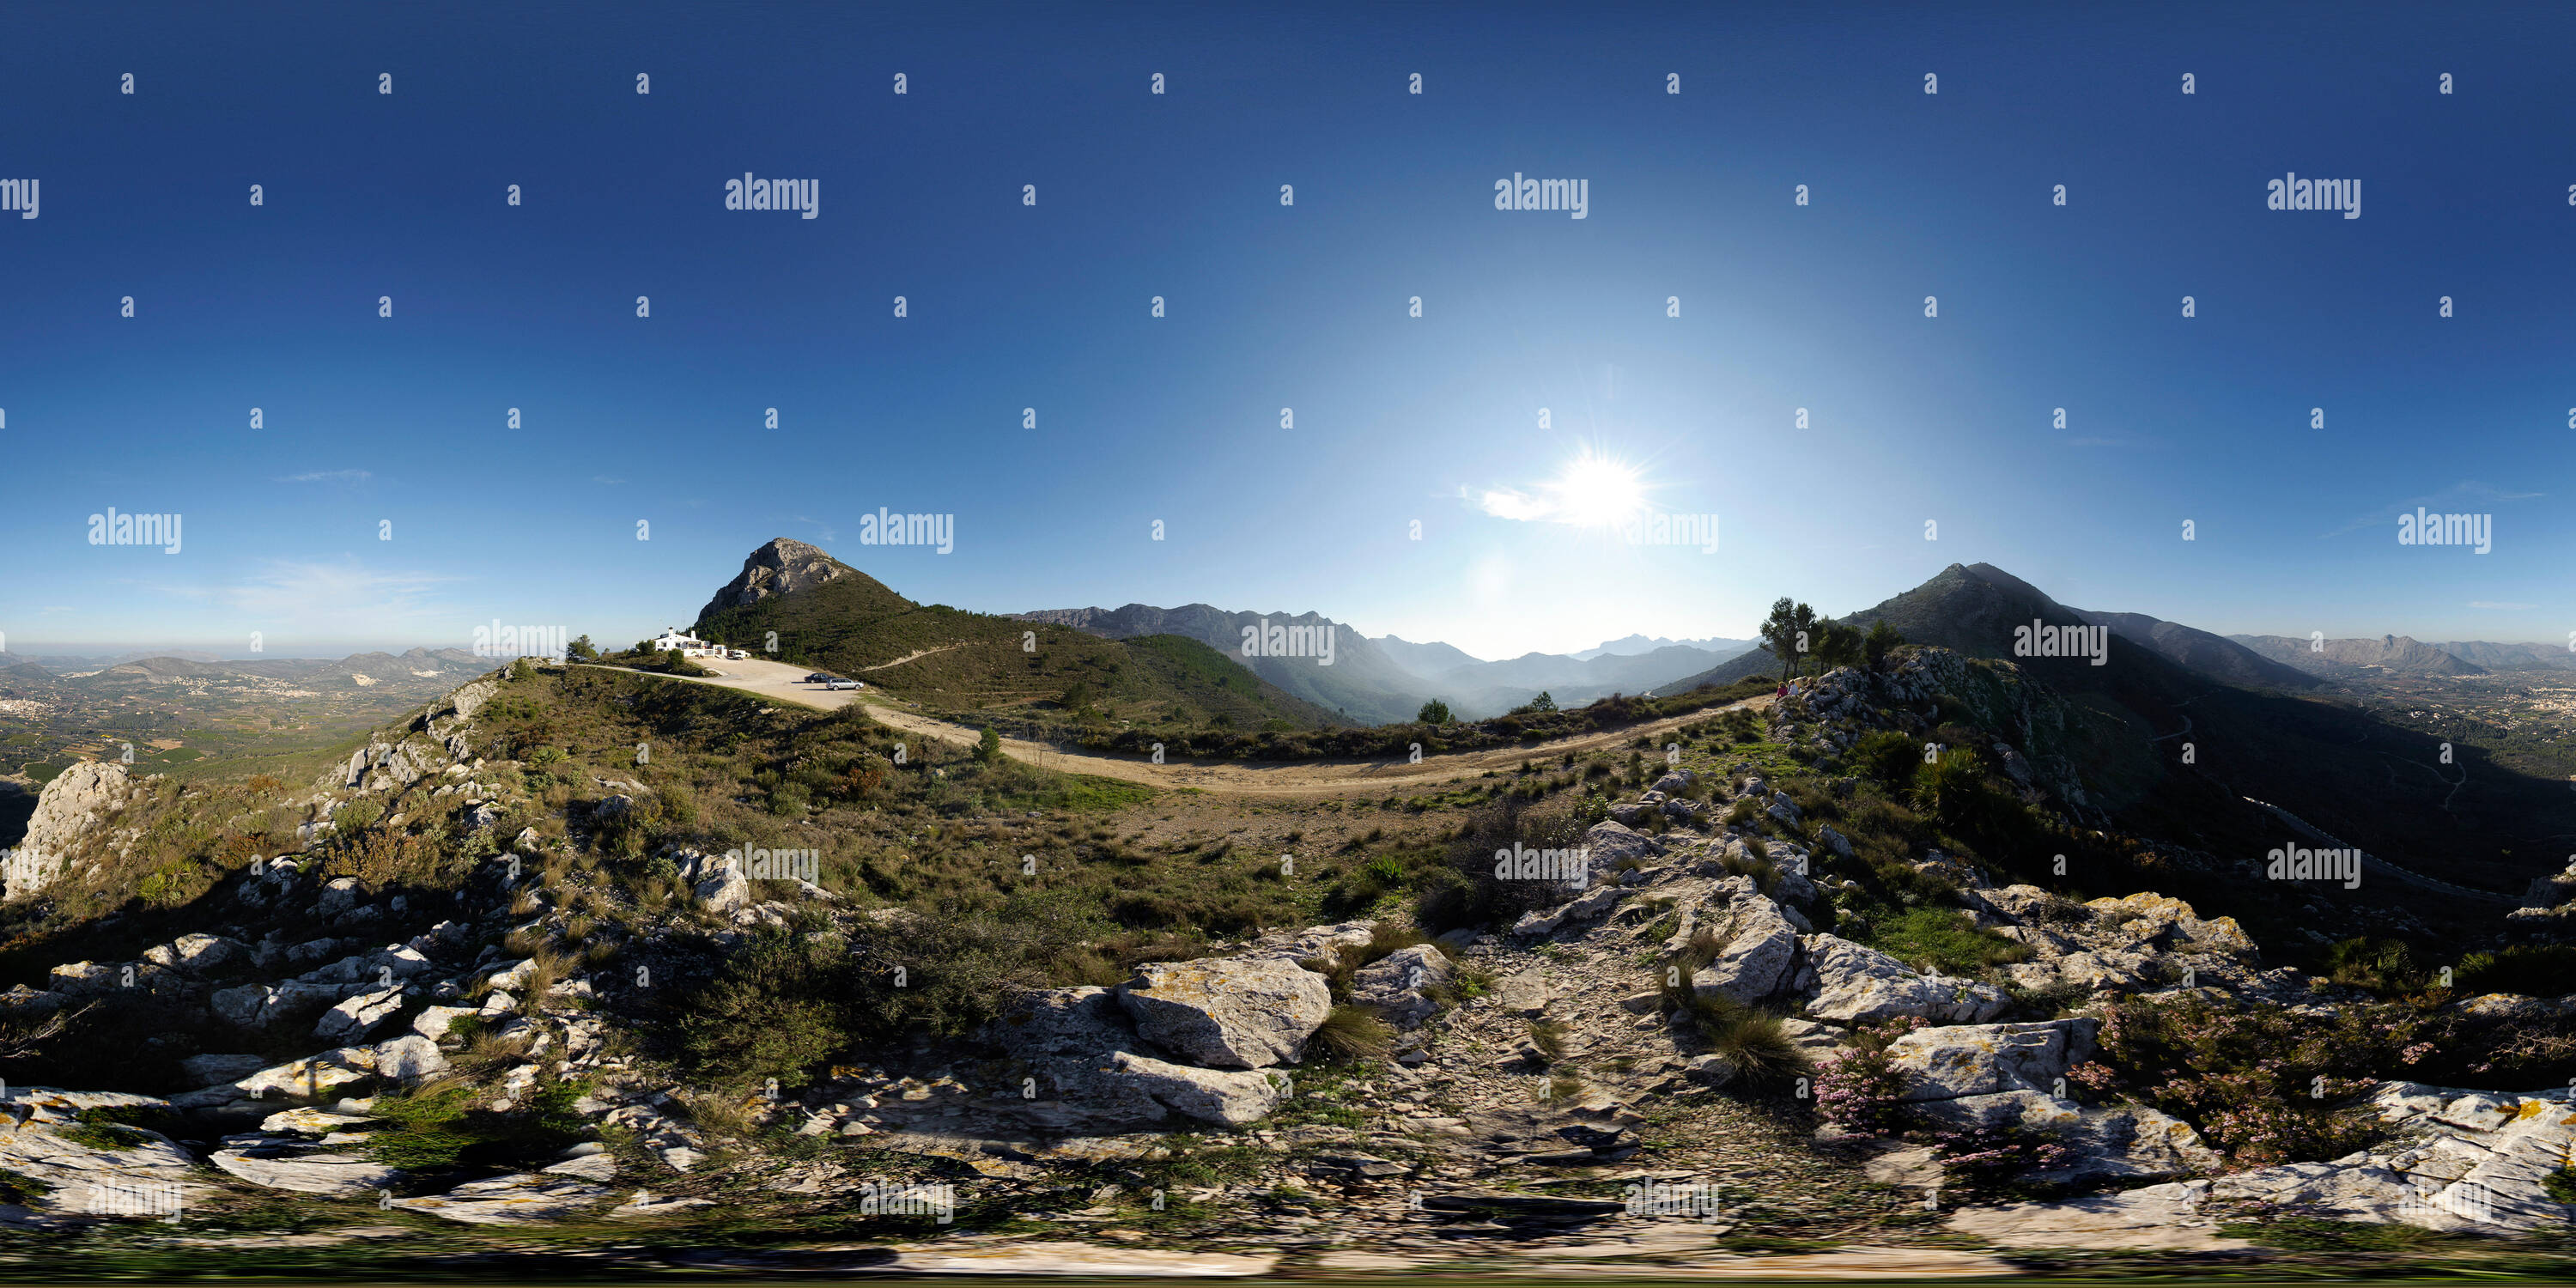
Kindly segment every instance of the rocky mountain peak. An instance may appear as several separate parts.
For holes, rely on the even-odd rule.
[[[720,590],[701,611],[700,619],[723,611],[747,606],[766,598],[808,590],[854,572],[815,545],[777,537],[749,554],[739,575]]]

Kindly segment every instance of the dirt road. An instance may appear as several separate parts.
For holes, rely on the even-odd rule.
[[[1478,777],[1489,771],[1510,772],[1522,762],[1620,746],[1641,735],[1660,735],[1728,708],[1713,707],[1640,725],[1537,744],[1428,756],[1417,764],[1405,759],[1257,764],[1231,762],[1154,764],[1145,758],[1112,755],[1005,737],[1002,750],[1012,758],[1040,767],[1168,788],[1194,788],[1215,793],[1272,796],[1372,795]],[[700,663],[721,673],[713,677],[671,677],[747,691],[781,701],[828,711],[862,701],[873,719],[898,730],[959,745],[974,745],[981,731],[922,714],[874,689],[829,691],[802,681],[811,668],[759,660],[711,660]],[[1759,711],[1770,706],[1774,698],[1765,694],[1733,705]]]

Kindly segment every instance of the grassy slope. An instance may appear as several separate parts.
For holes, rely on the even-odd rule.
[[[858,676],[939,710],[967,714],[986,709],[1028,709],[1055,703],[1073,684],[1082,683],[1114,719],[1205,726],[1221,717],[1234,728],[1255,728],[1277,720],[1299,729],[1344,723],[1330,712],[1287,694],[1232,665],[1204,645],[1167,636],[1140,641],[1109,641],[1063,626],[1023,622],[936,605],[916,605],[864,574],[855,572],[815,588],[708,615],[695,628],[701,636],[755,649],[766,645],[768,632],[778,632],[777,658]]]

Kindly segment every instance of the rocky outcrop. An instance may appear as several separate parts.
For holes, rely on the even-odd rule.
[[[1799,946],[1798,929],[1789,922],[1780,905],[1752,890],[1750,882],[1738,877],[1744,888],[1733,903],[1722,934],[1724,946],[1708,966],[1694,973],[1689,981],[1695,993],[1720,995],[1748,1006],[1771,996],[1788,983]]]
[[[522,1173],[469,1182],[440,1195],[389,1200],[390,1208],[421,1212],[460,1222],[481,1225],[516,1225],[569,1219],[584,1214],[611,1196],[605,1188],[581,1177],[561,1174]]]
[[[1426,944],[1403,948],[1355,972],[1350,993],[1353,1002],[1374,1008],[1399,1031],[1417,1028],[1440,1010],[1440,1002],[1429,994],[1447,987],[1454,973],[1450,960],[1435,947]]]
[[[0,1133],[0,1168],[37,1183],[45,1192],[27,1194],[25,1207],[42,1220],[100,1215],[167,1217],[211,1193],[196,1177],[190,1154],[160,1133],[140,1128],[120,1128],[121,1147],[104,1148],[70,1139],[84,1111],[107,1108],[161,1108],[167,1104],[155,1098],[121,1093],[65,1091],[42,1087],[12,1087],[4,1103],[15,1123]]]
[[[280,1140],[217,1150],[207,1160],[218,1168],[252,1184],[267,1188],[314,1194],[349,1196],[362,1195],[402,1180],[402,1172],[355,1155],[311,1149],[299,1141]]]
[[[701,619],[723,611],[743,607],[774,596],[804,591],[849,574],[853,571],[813,545],[779,537],[758,548],[747,557],[740,573],[711,599],[699,615]]]
[[[0,897],[13,901],[30,897],[48,887],[59,875],[65,862],[81,845],[87,833],[131,798],[136,786],[122,765],[108,762],[83,762],[72,765],[44,786],[22,841],[11,851],[8,864],[0,864]]]
[[[1268,1116],[1288,1092],[1286,1076],[1262,1071],[1221,1071],[1173,1064],[1125,1052],[1114,1053],[1109,1072],[1165,1108],[1193,1119],[1229,1125],[1244,1125]]]
[[[1250,1070],[1298,1060],[1306,1040],[1323,1022],[1332,1007],[1330,989],[1322,977],[1287,961],[1212,958],[1186,962],[1150,964],[1140,967],[1135,978],[1118,988],[1118,996],[1143,1038],[1201,1065]]]
[[[1848,1024],[1864,1024],[1909,1017],[1924,1018],[1939,1024],[1977,1024],[2001,1014],[2008,1005],[2007,995],[1994,986],[1941,976],[1918,974],[1890,955],[1826,934],[1802,938],[1807,963],[1801,979],[1811,981],[1807,1013],[1816,1018]]]

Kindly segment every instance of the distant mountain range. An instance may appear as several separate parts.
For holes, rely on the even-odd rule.
[[[1412,720],[1427,700],[1440,699],[1460,718],[1484,718],[1529,702],[1544,691],[1559,706],[1579,705],[1616,693],[1641,693],[1710,667],[1729,654],[1667,642],[1642,652],[1637,646],[1656,643],[1636,635],[1575,655],[1532,653],[1502,661],[1482,661],[1446,643],[1415,643],[1391,635],[1373,638],[1312,612],[1295,614],[1230,611],[1199,603],[1169,609],[1134,603],[1122,607],[1039,610],[1015,615],[1022,620],[1059,624],[1112,640],[1167,633],[1202,642],[1286,691],[1364,723],[1379,724]],[[1244,630],[1272,625],[1333,629],[1334,648],[1330,666],[1317,657],[1246,656]],[[1745,641],[1716,641],[1740,651]]]
[[[2527,670],[2576,669],[2576,653],[2556,644],[2504,644],[2480,641],[2422,642],[2406,636],[2389,635],[2374,639],[2307,639],[2267,635],[2238,635],[2229,637],[2268,657],[2323,679],[2353,678],[2373,671],[2417,675],[2468,675]]]
[[[1713,637],[1702,639],[1668,639],[1633,634],[1568,656],[1585,661],[1606,654],[1633,656],[1647,654],[1663,648],[1676,647],[1692,648],[1725,656],[1737,654],[1759,642],[1749,639],[1742,640]]]
[[[253,677],[275,680],[304,680],[365,675],[369,682],[449,676],[493,670],[500,662],[454,648],[429,649],[416,647],[398,655],[375,651],[333,659],[295,658],[232,660],[201,652],[133,653],[114,659],[49,656],[41,660],[14,655],[0,655],[0,665],[21,680],[45,677],[109,682],[170,683],[190,680]]]

